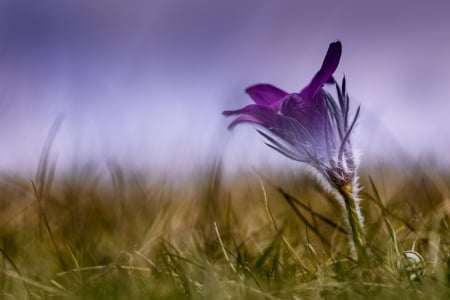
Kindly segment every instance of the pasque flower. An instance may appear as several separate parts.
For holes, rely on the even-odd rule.
[[[354,233],[353,238],[359,256],[366,256],[359,247],[365,247],[362,232],[361,218],[358,205],[353,194],[353,190],[356,184],[356,163],[350,137],[353,129],[358,118],[360,109],[358,107],[354,115],[350,117],[349,98],[346,89],[345,77],[340,86],[336,83],[333,75],[339,63],[342,51],[342,44],[338,41],[330,44],[321,67],[307,86],[303,88],[300,92],[288,93],[281,89],[270,84],[258,84],[248,87],[246,91],[255,103],[236,110],[224,111],[225,116],[238,115],[228,127],[231,128],[244,122],[248,122],[260,125],[258,131],[266,140],[267,145],[291,159],[309,164],[321,174],[331,186],[335,188],[344,199],[345,206],[349,214],[349,222]],[[336,88],[337,102],[323,87],[334,84]]]
[[[293,160],[307,163],[314,167],[317,171],[327,178],[332,185],[338,188],[343,188],[351,184],[355,174],[356,165],[353,152],[351,147],[350,136],[359,114],[359,107],[351,121],[349,119],[349,99],[345,87],[345,78],[340,88],[332,76],[338,65],[342,50],[340,41],[330,44],[330,45],[322,65],[309,84],[298,93],[288,93],[270,84],[258,84],[248,87],[246,91],[255,103],[236,110],[222,112],[225,116],[240,115],[230,125],[230,129],[239,123],[248,122],[260,125],[264,130],[257,130],[267,141],[267,145]],[[323,88],[324,84],[336,84],[338,102]]]

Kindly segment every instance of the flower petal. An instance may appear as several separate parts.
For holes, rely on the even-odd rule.
[[[240,114],[243,115],[235,120],[229,125],[232,127],[241,122],[251,122],[259,124],[267,128],[271,127],[276,126],[279,115],[275,111],[268,107],[256,104],[251,104],[237,110],[228,111],[224,111],[222,115],[228,116]]]
[[[228,129],[232,129],[237,125],[241,123],[247,122],[254,123],[261,125],[263,125],[259,120],[251,116],[247,115],[242,115],[244,116],[239,116],[239,117],[235,119],[229,124]]]
[[[273,108],[273,109],[278,110],[281,104],[281,100],[288,95],[288,93],[272,85],[268,84],[257,84],[247,88],[246,91],[254,101],[257,104]]]
[[[268,139],[272,147],[274,147],[284,154],[299,161],[316,161],[321,157],[323,152],[322,139],[318,129],[314,127],[308,128],[301,122],[294,118],[279,113],[268,107],[256,104],[252,104],[237,110],[231,111],[224,111],[223,114],[227,116],[234,115],[241,115],[233,121],[228,128],[231,129],[240,123],[247,122],[253,123],[261,126],[266,129],[272,138]],[[293,95],[300,97],[297,93]]]
[[[307,99],[301,95],[293,93],[286,97],[281,108],[281,113],[286,116],[287,116],[296,120],[309,129],[313,127],[322,123],[327,112],[323,97],[321,94],[316,94],[316,96],[311,99]],[[317,123],[313,121],[317,119]]]
[[[308,129],[306,128],[296,120],[287,116],[284,116],[267,107],[255,104],[252,104],[238,110],[232,111],[225,111],[223,114],[227,116],[237,114],[241,114],[241,116],[234,120],[230,125],[231,128],[240,123],[245,122],[250,122],[258,124],[264,127],[272,133],[295,147],[297,143],[305,143]]]
[[[318,92],[312,100],[307,100],[299,94],[292,94],[286,97],[281,108],[281,114],[298,122],[305,130],[316,144],[316,148],[323,148],[322,142],[324,135],[328,120],[328,113],[326,104],[322,94]]]
[[[316,93],[323,85],[325,83],[330,81],[330,78],[336,69],[339,63],[342,51],[341,43],[338,41],[330,44],[328,50],[321,67],[319,71],[315,75],[309,84],[300,93],[304,99],[312,99]]]

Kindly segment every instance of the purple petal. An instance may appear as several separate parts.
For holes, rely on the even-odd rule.
[[[296,139],[303,140],[305,136],[305,132],[306,128],[296,120],[280,114],[267,107],[259,105],[253,104],[237,110],[224,112],[225,115],[237,114],[241,114],[241,116],[235,119],[228,127],[232,128],[238,124],[244,122],[251,122],[263,126],[271,132],[294,146],[297,142]]]
[[[310,118],[306,114],[304,120],[300,121],[289,116],[281,114],[265,106],[252,104],[237,110],[223,112],[226,116],[240,114],[240,116],[233,120],[228,128],[231,129],[241,123],[247,122],[256,124],[266,128],[273,138],[268,139],[271,145],[286,155],[288,154],[297,160],[304,161],[311,155],[315,156],[322,152],[323,146],[319,137],[320,131],[313,126],[304,123],[303,121],[312,123],[313,124],[317,121],[317,117]],[[287,99],[293,99],[300,96],[298,94],[288,95]],[[304,103],[299,100],[292,103]]]
[[[332,76],[324,83],[331,84],[336,84],[336,82],[333,76]]]
[[[270,108],[256,104],[251,104],[237,110],[227,111],[223,111],[223,115],[227,116],[239,114],[246,116],[251,118],[244,119],[246,121],[251,121],[262,125],[266,127],[275,126],[278,114]]]
[[[339,63],[341,55],[342,49],[341,43],[338,41],[330,44],[322,65],[319,71],[315,75],[309,84],[300,93],[301,96],[306,99],[312,99],[318,90],[322,87],[324,83],[329,82],[330,78],[336,69]]]
[[[254,101],[257,104],[269,107],[275,110],[279,109],[283,98],[288,95],[288,93],[272,85],[268,84],[257,84],[247,88],[246,91]]]
[[[241,123],[247,122],[263,125],[259,120],[249,115],[242,115],[244,116],[239,116],[239,117],[235,119],[229,124],[228,129],[232,129],[237,125]]]
[[[265,107],[255,104],[251,104],[236,110],[227,110],[222,113],[224,116],[228,116],[242,114],[251,114],[252,111],[256,111],[259,110],[259,107],[265,108]]]
[[[302,95],[294,93],[286,97],[281,108],[281,113],[286,116],[294,119],[307,129],[311,134],[322,130],[324,126],[327,115],[327,111],[323,97],[321,94],[317,94],[311,101],[310,99],[306,100]]]

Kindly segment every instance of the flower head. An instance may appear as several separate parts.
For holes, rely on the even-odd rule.
[[[258,84],[248,87],[246,91],[255,103],[236,110],[222,112],[225,116],[238,115],[228,127],[232,128],[239,123],[248,122],[256,124],[262,127],[258,131],[266,140],[267,145],[284,155],[294,160],[310,164],[334,186],[339,189],[351,189],[356,169],[356,164],[350,140],[350,136],[359,115],[359,106],[353,118],[349,118],[349,98],[346,91],[345,77],[340,87],[334,80],[333,74],[339,63],[342,50],[341,43],[338,41],[330,44],[322,65],[309,84],[299,92],[288,93],[270,84]],[[337,92],[337,101],[322,87],[326,84],[335,84]]]

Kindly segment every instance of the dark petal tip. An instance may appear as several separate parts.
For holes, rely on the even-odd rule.
[[[325,82],[328,84],[335,84],[336,82],[333,76],[332,76]]]
[[[340,60],[342,52],[342,45],[338,40],[337,42],[331,43],[326,54],[321,67],[315,75],[308,86],[305,87],[301,92],[301,94],[304,98],[309,99],[313,98],[316,92],[321,88],[323,84],[329,82],[335,70],[336,70]]]

